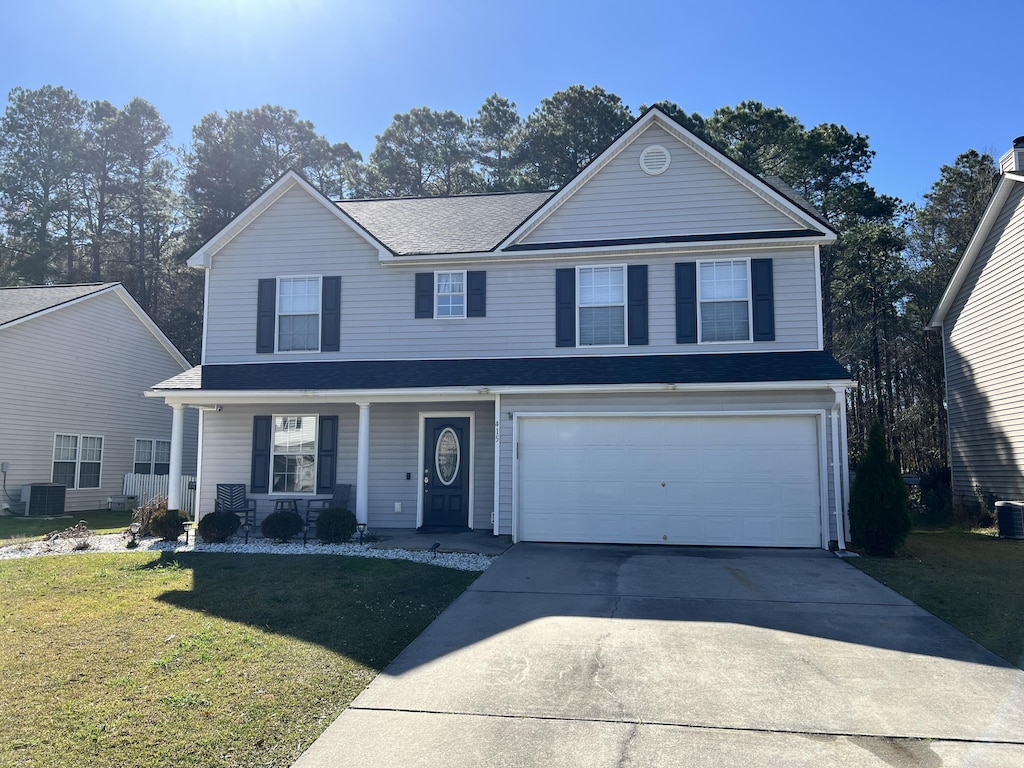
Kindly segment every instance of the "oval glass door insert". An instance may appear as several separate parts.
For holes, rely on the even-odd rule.
[[[436,477],[444,486],[450,486],[455,480],[458,474],[461,457],[461,451],[458,436],[451,427],[446,427],[438,437],[435,448],[435,461]]]

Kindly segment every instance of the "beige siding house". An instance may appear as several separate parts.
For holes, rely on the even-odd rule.
[[[1024,296],[1024,137],[1020,137],[1001,160],[1002,175],[983,218],[955,272],[929,325],[941,329],[945,364],[952,482],[955,497],[973,498],[978,487],[1003,499],[1024,499]]]
[[[845,546],[847,496],[845,398],[850,376],[822,347],[818,248],[836,240],[831,228],[790,190],[750,174],[653,108],[562,189],[552,192],[438,198],[328,201],[295,172],[286,174],[189,260],[207,275],[203,365],[156,385],[149,394],[175,407],[201,407],[199,514],[213,511],[217,483],[245,483],[261,518],[281,501],[295,501],[301,511],[310,500],[330,498],[336,484],[354,485],[353,512],[373,529],[483,530],[518,540],[813,547]]]
[[[57,483],[65,486],[65,510],[74,511],[105,508],[108,498],[122,493],[125,473],[170,473],[171,410],[143,395],[153,383],[186,370],[188,363],[120,284],[103,284],[0,288],[0,480],[0,508],[21,512],[22,488],[27,485]],[[197,413],[183,414],[183,472],[194,474]]]

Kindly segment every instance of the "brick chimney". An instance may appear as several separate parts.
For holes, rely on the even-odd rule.
[[[1011,172],[1016,172],[1020,173],[1024,172],[1024,136],[1015,139],[1012,148],[1003,155],[1000,159],[1000,170],[1002,173]]]

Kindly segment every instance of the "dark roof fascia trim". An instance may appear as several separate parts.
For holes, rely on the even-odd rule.
[[[240,391],[301,390],[363,390],[392,391],[443,388],[573,387],[585,386],[721,384],[746,384],[818,381],[825,382],[850,381],[851,375],[829,352],[765,352],[759,353],[616,356],[430,360],[334,361],[221,365],[203,365],[201,389]],[[350,386],[338,386],[342,381]]]
[[[647,237],[606,240],[518,244],[505,248],[503,252],[615,247],[620,246],[689,243],[748,241],[746,240],[805,238],[825,237],[825,233],[812,230],[786,230],[770,232],[748,232],[707,235],[686,235]]]

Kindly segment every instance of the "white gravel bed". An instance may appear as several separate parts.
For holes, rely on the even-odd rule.
[[[88,539],[88,548],[76,549],[76,539],[60,538],[49,541],[27,541],[0,548],[0,560],[37,556],[99,552],[159,551],[190,552],[257,553],[295,555],[336,555],[405,560],[467,571],[485,571],[493,561],[493,557],[475,554],[416,551],[397,549],[375,549],[356,543],[325,545],[313,540],[305,546],[301,543],[277,543],[262,539],[253,540],[246,544],[240,541],[221,544],[167,542],[154,538],[139,539],[137,549],[127,549],[128,536],[124,534],[92,535]]]

